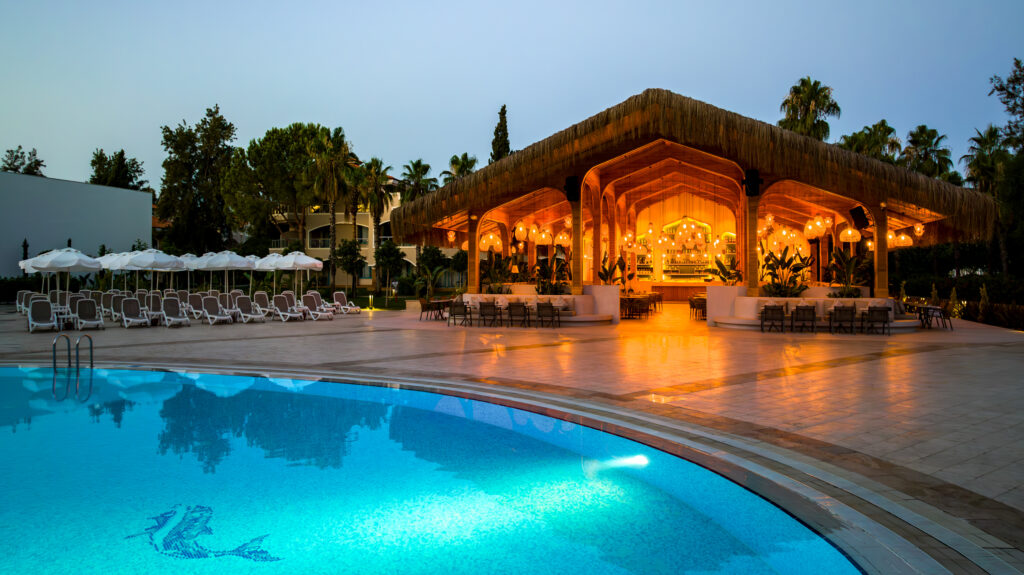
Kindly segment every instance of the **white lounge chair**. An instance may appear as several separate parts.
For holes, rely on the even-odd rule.
[[[321,319],[333,320],[333,312],[319,309],[316,300],[312,294],[307,294],[302,297],[303,305],[306,309],[306,312],[313,321]]]
[[[232,317],[222,311],[220,304],[217,298],[213,296],[207,296],[202,299],[203,308],[205,315],[205,319],[212,325],[223,322],[228,323],[233,323]]]
[[[149,319],[142,310],[138,298],[132,298],[126,298],[121,301],[121,319],[125,328],[136,326],[150,326]]]
[[[274,307],[270,302],[268,295],[265,291],[257,291],[254,295],[254,306],[257,311],[267,317],[273,317],[275,313]]]
[[[155,291],[148,295],[148,303],[146,313],[152,325],[155,321],[155,325],[165,324],[166,320],[165,314],[163,310],[162,299],[159,293]]]
[[[205,319],[205,313],[203,299],[205,297],[198,293],[188,294],[188,312],[192,314],[193,318],[198,320]]]
[[[190,327],[190,319],[177,298],[173,298],[169,297],[164,299],[162,303],[164,316],[164,322],[167,327],[184,325]]]
[[[289,308],[288,301],[284,295],[275,295],[273,301],[276,315],[283,322],[293,319],[303,320],[305,315],[301,312],[291,311]]]
[[[218,296],[218,301],[220,305],[222,313],[231,316],[233,320],[240,320],[241,315],[234,302],[235,298],[234,294],[223,293]]]
[[[111,300],[111,317],[113,322],[121,323],[122,313],[122,305],[124,300],[128,298],[121,294],[115,294]]]
[[[75,316],[75,329],[80,330],[91,328],[105,329],[102,313],[98,309],[95,301],[91,299],[87,300],[78,301]]]
[[[236,300],[236,306],[240,314],[242,323],[257,322],[265,322],[266,318],[262,311],[255,307],[249,297],[244,295],[239,295]]]
[[[27,319],[28,331],[31,333],[38,329],[50,329],[55,331],[58,329],[56,316],[53,312],[52,304],[46,299],[39,298],[31,300]]]
[[[345,314],[352,313],[361,313],[361,308],[349,302],[344,291],[335,291],[333,294],[333,299],[336,306]]]

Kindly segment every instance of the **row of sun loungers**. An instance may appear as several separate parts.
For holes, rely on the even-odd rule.
[[[27,316],[29,333],[41,329],[59,330],[70,324],[76,329],[105,328],[104,317],[127,328],[138,326],[164,325],[168,327],[191,325],[192,319],[210,324],[264,322],[267,318],[285,321],[310,319],[314,321],[332,319],[337,314],[359,313],[362,309],[349,303],[344,292],[335,292],[331,303],[324,303],[318,292],[309,291],[297,303],[294,292],[287,291],[273,297],[272,302],[266,292],[256,292],[253,300],[240,291],[229,293],[206,292],[190,293],[183,291],[167,290],[163,293],[140,290],[135,293],[113,290],[109,292],[85,291],[76,293],[54,292],[46,295],[25,291],[17,293],[17,311]]]

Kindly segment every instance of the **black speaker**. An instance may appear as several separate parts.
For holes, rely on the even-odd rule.
[[[862,206],[858,206],[848,211],[854,226],[858,229],[863,229],[869,227],[871,224],[863,207]]]

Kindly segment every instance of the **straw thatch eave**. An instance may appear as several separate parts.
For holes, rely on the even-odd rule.
[[[543,187],[561,188],[567,176],[582,176],[588,169],[660,138],[731,160],[746,169],[758,169],[766,184],[789,178],[874,207],[891,199],[925,208],[944,215],[948,224],[973,237],[989,236],[996,209],[993,199],[979,192],[962,188],[746,117],[664,90],[652,89],[646,91],[410,203],[402,205],[392,213],[393,233],[407,240],[419,237],[448,215],[458,212],[482,213],[516,197]]]

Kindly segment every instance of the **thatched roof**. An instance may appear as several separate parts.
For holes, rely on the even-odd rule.
[[[944,215],[946,223],[972,236],[988,236],[997,211],[992,198],[974,190],[962,188],[804,136],[664,90],[650,89],[423,197],[399,207],[391,215],[393,233],[406,239],[427,235],[436,223],[459,212],[482,213],[518,196],[545,187],[561,188],[567,176],[583,176],[590,168],[657,139],[664,139],[730,160],[745,169],[758,169],[766,184],[781,180],[793,180],[873,206],[888,200],[916,206]]]

